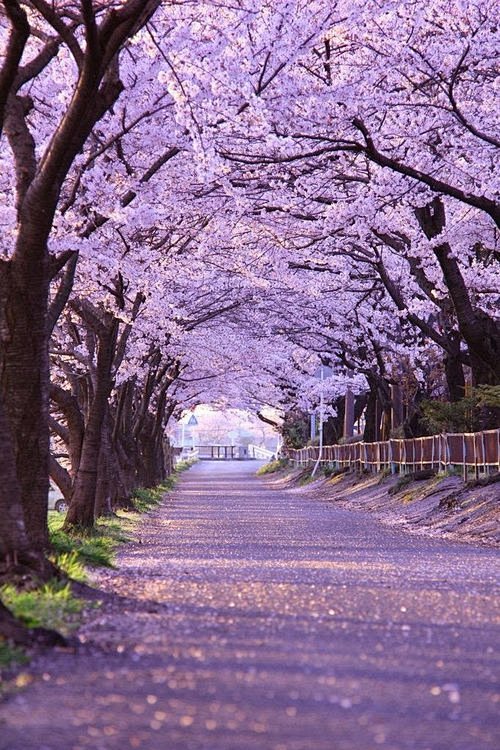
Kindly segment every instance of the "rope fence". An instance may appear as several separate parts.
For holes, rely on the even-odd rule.
[[[332,466],[335,470],[346,468],[362,471],[367,470],[375,472],[388,471],[392,473],[408,474],[420,470],[450,471],[455,468],[461,468],[465,482],[471,474],[476,477],[500,471],[500,429],[472,433],[445,434],[409,439],[391,439],[387,441],[369,443],[357,442],[324,446],[320,463]],[[296,466],[306,466],[317,461],[319,453],[319,446],[312,446],[299,449],[287,449],[286,455]]]

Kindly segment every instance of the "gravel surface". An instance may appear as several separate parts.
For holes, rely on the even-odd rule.
[[[201,463],[186,473],[163,507],[141,524],[138,541],[123,548],[119,558],[120,570],[99,573],[95,583],[113,594],[101,609],[89,615],[79,637],[85,642],[75,655],[56,651],[34,663],[32,683],[0,707],[0,749],[5,750],[109,750],[135,748],[159,750],[498,750],[500,744],[498,560],[496,549],[416,537],[384,526],[368,514],[339,508],[306,492],[272,488],[267,481],[254,477],[255,463]]]

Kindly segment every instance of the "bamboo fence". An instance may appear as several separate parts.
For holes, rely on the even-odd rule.
[[[393,439],[373,443],[357,442],[324,446],[320,463],[331,466],[335,469],[347,468],[360,471],[365,470],[376,472],[389,471],[393,473],[407,474],[426,469],[445,472],[455,469],[461,469],[465,481],[472,475],[477,477],[500,471],[500,429],[472,433],[445,434],[409,439]],[[291,461],[298,466],[306,466],[317,462],[320,447],[311,446],[295,450],[290,448],[285,453]]]

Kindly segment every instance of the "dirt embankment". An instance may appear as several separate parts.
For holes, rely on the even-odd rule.
[[[434,476],[424,479],[366,474],[344,473],[327,479],[322,478],[312,482],[305,482],[304,472],[294,471],[274,477],[273,484],[290,486],[344,507],[374,513],[380,520],[389,525],[399,525],[417,533],[467,542],[481,543],[500,547],[500,474],[485,480],[465,484],[459,476]]]

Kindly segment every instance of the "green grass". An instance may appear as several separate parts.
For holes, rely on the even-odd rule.
[[[133,512],[119,511],[111,518],[100,518],[91,530],[83,530],[70,533],[63,530],[64,514],[50,514],[48,522],[50,538],[53,550],[52,560],[73,579],[82,581],[86,579],[84,567],[114,567],[116,549],[121,543],[126,543],[132,539],[131,533],[134,525],[134,513],[146,513],[161,504],[164,494],[174,488],[178,472],[186,470],[192,464],[183,462],[175,473],[155,488],[139,488],[134,491],[132,498],[134,508]]]
[[[404,489],[412,483],[413,479],[411,475],[401,475],[393,486],[389,488],[388,492],[390,495],[394,495],[398,493]]]
[[[177,462],[175,466],[174,473],[177,473],[185,471],[188,469],[197,462],[197,459],[188,459]]]
[[[257,470],[256,474],[260,476],[280,471],[288,466],[288,459],[283,458],[266,463]]]
[[[85,582],[87,578],[83,563],[77,551],[73,550],[74,551],[64,552],[58,555],[54,555],[52,559],[59,569],[65,573],[70,578],[76,581]]]
[[[49,533],[53,551],[50,559],[72,580],[86,581],[85,567],[113,567],[117,545],[131,541],[134,528],[140,513],[149,511],[161,503],[165,494],[174,487],[179,473],[189,468],[192,462],[183,462],[176,467],[176,472],[157,487],[149,489],[137,489],[133,494],[134,511],[118,511],[113,517],[99,519],[92,530],[69,533],[63,530],[64,514],[52,513],[48,516]],[[66,635],[78,627],[81,612],[87,603],[72,594],[70,582],[53,580],[39,588],[19,590],[14,585],[6,585],[0,588],[0,598],[16,617],[29,628],[40,627],[56,630]],[[13,647],[5,642],[0,642],[0,670],[25,663],[29,660],[22,649]]]
[[[3,602],[19,620],[29,628],[40,627],[57,630],[65,635],[78,626],[78,617],[84,606],[84,601],[74,596],[71,591],[70,584],[55,580],[51,580],[39,588],[31,590],[18,590],[15,586],[8,584],[0,588],[0,596]]]
[[[60,515],[49,519],[49,531],[51,543],[54,551],[53,561],[66,572],[72,578],[79,580],[85,580],[85,573],[82,566],[97,567],[113,567],[115,551],[119,544],[128,541],[130,537],[125,534],[120,521],[104,519],[98,521],[93,529],[87,532],[68,533],[62,529],[64,518]]]
[[[302,487],[314,481],[314,477],[310,474],[305,474],[301,476],[300,475],[297,481],[298,486]]]
[[[166,492],[171,491],[175,485],[177,478],[175,475],[171,475],[155,488],[139,488],[134,491],[132,497],[134,508],[137,512],[142,513],[147,512],[160,505]]]
[[[28,658],[22,649],[11,646],[5,642],[0,642],[0,675],[3,668],[4,669],[17,664],[27,664]]]
[[[84,566],[93,567],[114,567],[116,548],[121,544],[131,541],[135,522],[134,515],[150,511],[161,504],[166,492],[171,491],[175,485],[179,473],[189,468],[193,462],[186,461],[178,464],[173,475],[169,476],[159,485],[153,488],[137,488],[132,495],[133,512],[119,511],[111,518],[99,518],[92,530],[75,531],[70,533],[63,530],[64,514],[50,514],[49,519],[49,534],[54,553],[52,560],[74,580],[85,580]]]

